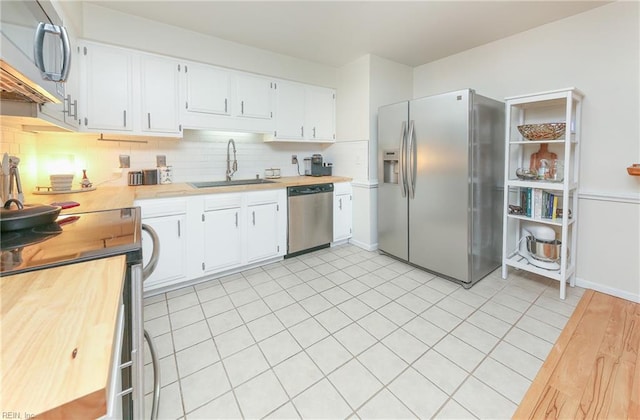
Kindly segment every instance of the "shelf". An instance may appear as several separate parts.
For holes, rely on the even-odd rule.
[[[562,218],[551,219],[541,218],[536,218],[520,215],[511,214],[507,214],[508,218],[521,220],[525,221],[538,223],[561,227],[563,226]],[[572,218],[568,220],[568,226],[570,226],[574,223],[574,219]]]
[[[563,280],[560,271],[561,270],[549,270],[538,267],[528,262],[526,258],[515,252],[507,257],[503,262],[507,265],[515,268],[520,269],[537,274],[559,281]],[[565,279],[567,279],[573,275],[575,270],[574,265],[570,265],[566,268]]]
[[[517,145],[539,144],[565,144],[567,140],[563,139],[559,139],[561,140],[513,140],[509,142],[510,145],[519,146]],[[570,142],[571,145],[576,145],[578,141],[572,140]]]
[[[534,181],[527,181],[516,179],[510,179],[505,182],[507,187],[515,187],[526,188],[543,189],[553,191],[563,191],[564,187],[564,182],[556,182]],[[577,183],[571,183],[568,187],[569,191],[577,190]]]

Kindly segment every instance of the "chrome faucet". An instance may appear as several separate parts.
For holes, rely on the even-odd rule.
[[[232,176],[237,170],[237,165],[236,148],[234,139],[229,139],[227,146],[227,164],[226,177],[226,181],[231,181]],[[231,164],[230,155],[230,151],[229,147],[232,145],[233,147],[233,164]]]

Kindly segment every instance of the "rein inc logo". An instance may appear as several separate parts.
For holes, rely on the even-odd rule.
[[[2,411],[1,414],[0,418],[5,419],[27,419],[35,417],[35,414],[25,412],[7,411]]]

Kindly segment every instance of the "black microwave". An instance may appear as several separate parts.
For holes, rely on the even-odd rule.
[[[52,3],[46,0],[36,0],[8,1],[2,0],[0,4],[0,20],[2,69],[4,74],[9,74],[16,86],[26,85],[30,90],[42,96],[37,102],[60,102],[64,100],[65,94],[65,88],[64,83],[67,79],[69,73],[71,60],[71,51],[69,37],[61,19],[55,9]],[[2,90],[7,90],[4,85]]]

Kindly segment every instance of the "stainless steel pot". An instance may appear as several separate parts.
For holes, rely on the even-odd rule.
[[[61,206],[54,206],[39,204],[25,205],[17,199],[9,199],[0,210],[0,231],[5,232],[25,229],[54,222],[58,216],[61,210]],[[11,208],[12,203],[16,205],[16,209]]]
[[[553,240],[549,241],[537,239],[532,236],[527,236],[526,242],[528,251],[532,257],[538,260],[548,262],[556,262],[560,260],[561,241],[557,240]]]

